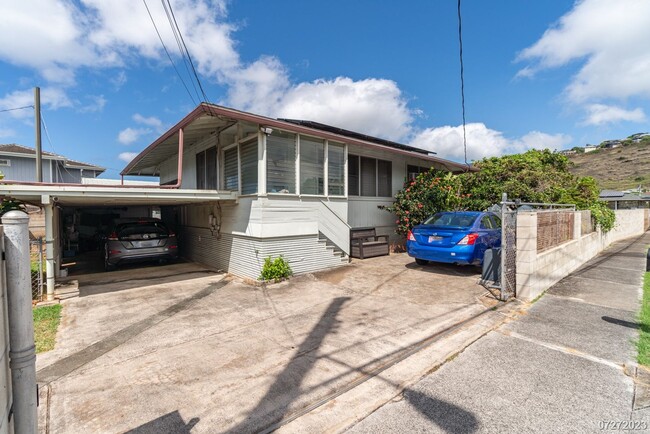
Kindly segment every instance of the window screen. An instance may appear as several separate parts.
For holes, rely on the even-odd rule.
[[[344,145],[336,143],[330,142],[328,144],[328,195],[345,195],[344,182],[345,182],[344,175],[345,162]]]
[[[257,166],[258,162],[258,154],[257,139],[240,145],[241,182],[242,183],[241,194],[255,194],[258,190],[258,170]]]
[[[205,189],[205,152],[203,151],[196,154],[196,189]]]
[[[224,188],[227,190],[238,190],[238,166],[237,147],[235,147],[224,151]]]
[[[295,162],[296,158],[295,135],[287,133],[275,132],[267,137],[267,191],[270,193],[295,193],[296,173],[296,166]]]
[[[361,196],[376,196],[377,190],[377,159],[371,158],[361,157],[360,161],[361,169]]]
[[[377,160],[377,176],[378,196],[383,197],[392,197],[392,163],[389,161],[381,160]]]
[[[348,195],[355,196],[359,196],[359,183],[360,179],[359,172],[359,156],[353,155],[348,155]]]
[[[324,141],[301,136],[300,145],[300,193],[305,194],[324,195]]]

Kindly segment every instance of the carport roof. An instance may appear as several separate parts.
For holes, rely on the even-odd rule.
[[[0,189],[0,197],[17,199],[24,202],[39,205],[53,200],[62,205],[73,206],[154,205],[175,205],[221,201],[235,201],[238,193],[229,191],[176,189],[107,187],[93,186],[54,186],[1,184]]]

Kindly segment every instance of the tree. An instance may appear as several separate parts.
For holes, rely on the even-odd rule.
[[[506,192],[509,198],[531,203],[566,203],[575,204],[578,209],[590,209],[594,218],[604,231],[610,230],[614,223],[614,214],[599,198],[599,191],[595,180],[590,177],[577,177],[569,172],[570,162],[566,156],[546,150],[531,150],[521,154],[487,158],[475,163],[479,171],[457,175],[433,169],[405,183],[403,190],[397,193],[394,204],[383,208],[395,214],[398,234],[405,235],[411,228],[437,212],[463,209],[484,210],[501,201],[502,193]]]

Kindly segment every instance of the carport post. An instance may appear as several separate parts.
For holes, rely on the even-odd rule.
[[[37,433],[37,385],[36,380],[34,330],[32,312],[32,301],[30,261],[28,215],[21,211],[14,210],[7,213],[2,217],[2,223],[4,227],[5,243],[7,295],[10,350],[9,352],[12,386],[14,421],[14,432],[19,433]]]
[[[54,238],[53,234],[54,218],[54,209],[52,201],[49,195],[42,195],[42,203],[44,206],[45,211],[46,247],[46,278],[47,298],[48,302],[54,300],[55,279],[54,276]]]

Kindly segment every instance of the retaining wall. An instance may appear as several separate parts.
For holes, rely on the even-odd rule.
[[[534,212],[519,212],[517,218],[517,297],[524,300],[531,300],[542,294],[546,290],[602,251],[614,242],[643,234],[647,230],[648,210],[640,209],[636,210],[616,210],[616,223],[614,229],[604,234],[599,230],[583,235],[581,219],[588,215],[579,211],[574,213],[573,226],[573,239],[555,247],[539,252],[537,243],[538,213]]]

